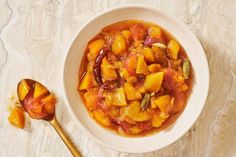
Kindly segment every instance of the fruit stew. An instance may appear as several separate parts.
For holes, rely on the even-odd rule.
[[[104,28],[89,42],[82,61],[79,72],[79,81],[78,90],[90,115],[101,125],[114,131],[121,135],[130,136],[142,136],[152,132],[164,129],[174,122],[185,106],[191,89],[192,75],[191,64],[186,54],[178,41],[160,27],[154,24],[142,21],[135,21],[122,21],[108,26]]]
[[[55,110],[56,98],[53,94],[48,91],[48,89],[41,84],[32,80],[28,79],[24,79],[19,82],[17,89],[19,100],[26,112],[28,112],[29,116],[34,119],[38,119],[51,120],[54,116]]]

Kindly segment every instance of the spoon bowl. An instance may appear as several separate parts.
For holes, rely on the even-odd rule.
[[[17,90],[18,97],[21,104],[24,108],[31,118],[36,119],[43,119],[49,121],[54,118],[55,110],[56,99],[55,97],[45,86],[38,82],[34,80],[30,79],[23,79],[18,83]]]
[[[17,88],[17,93],[20,103],[25,110],[31,118],[40,120],[45,120],[49,122],[54,128],[57,132],[65,144],[72,154],[72,155],[76,157],[80,157],[81,156],[72,142],[68,137],[64,130],[62,128],[55,116],[55,109],[56,99],[55,97],[45,86],[38,82],[34,80],[30,79],[23,79],[18,83]]]

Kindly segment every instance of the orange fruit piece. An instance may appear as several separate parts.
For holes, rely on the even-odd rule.
[[[20,107],[15,107],[11,112],[9,118],[8,116],[8,121],[13,125],[19,128],[23,129],[25,125],[25,117],[23,109],[19,108]]]
[[[45,87],[38,83],[35,83],[34,94],[34,98],[36,98],[41,96],[47,93],[48,91]]]
[[[30,87],[27,83],[26,80],[25,80],[21,81],[21,83],[19,85],[19,97],[20,101],[23,101],[25,97],[29,92],[30,91]]]

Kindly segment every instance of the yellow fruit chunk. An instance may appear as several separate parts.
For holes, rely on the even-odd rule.
[[[45,87],[38,83],[35,83],[34,92],[34,98],[40,97],[41,96],[47,93],[48,91]]]
[[[89,88],[97,85],[96,81],[95,81],[92,69],[92,66],[88,65],[86,74],[84,76],[81,81],[79,85],[79,90],[88,90]]]
[[[155,58],[155,53],[157,53],[162,50],[160,48],[156,46],[152,46],[153,54],[154,52],[154,56]]]
[[[144,56],[142,55],[138,55],[138,58],[136,72],[138,74],[142,74],[146,75],[149,74],[148,66],[147,65],[144,59]]]
[[[153,27],[150,27],[148,31],[149,31],[149,36],[152,38],[156,38],[160,39],[162,34],[160,27],[155,26],[151,26]]]
[[[148,62],[154,62],[155,60],[154,56],[153,51],[152,49],[148,47],[144,47],[142,51],[142,52],[144,55],[145,60]]]
[[[124,117],[124,121],[126,121],[128,123],[132,124],[136,124],[136,121],[133,120],[129,117],[125,115]],[[122,115],[121,114],[121,116],[122,116]]]
[[[18,89],[19,91],[18,90],[19,96],[20,101],[23,101],[25,97],[28,93],[30,89],[30,87],[27,83],[26,80],[24,80],[20,82]]]
[[[115,105],[118,106],[126,106],[127,104],[126,97],[125,93],[124,88],[118,88],[117,90],[116,88],[115,97]]]
[[[133,85],[129,83],[125,83],[124,85],[124,89],[126,94],[127,99],[130,100],[138,100],[142,99],[142,95],[141,94],[137,89],[132,86]]]
[[[111,109],[109,113],[110,116],[112,117],[116,117],[117,118],[120,114],[120,109],[116,107],[115,107]]]
[[[102,76],[104,80],[113,80],[117,78],[117,76],[114,66],[108,62],[107,58],[105,57],[102,62],[101,69]]]
[[[152,64],[148,66],[148,70],[152,73],[153,73],[157,72],[161,70],[161,68],[160,64]]]
[[[143,112],[139,112],[132,117],[129,117],[135,121],[139,122],[146,121],[150,120],[152,117],[147,111],[141,111]]]
[[[48,112],[46,113],[48,114],[52,114],[50,115],[54,114],[55,110],[55,104],[48,104],[44,106],[44,111]]]
[[[134,134],[138,134],[143,131],[141,130],[143,129],[138,128],[140,127],[134,126],[129,128],[130,133],[134,135]]]
[[[125,68],[121,68],[119,72],[119,73],[122,78],[127,80],[129,77],[132,77],[129,73]]]
[[[112,64],[114,68],[119,69],[123,68],[124,66],[124,62],[122,61],[112,61]]]
[[[137,66],[137,62],[138,58],[137,54],[132,54],[130,55],[126,58],[124,66],[127,71],[130,75],[135,75],[136,70]]]
[[[139,102],[140,101],[132,101],[129,105],[125,107],[123,113],[124,111],[124,114],[128,115],[126,116],[132,117],[137,113],[140,111],[141,111],[141,106]]]
[[[127,104],[126,97],[125,93],[124,88],[118,88],[113,92],[109,92],[105,98],[105,102],[106,104],[110,104],[116,106],[126,106]]]
[[[88,89],[90,84],[90,80],[91,80],[89,72],[87,72],[84,77],[83,77],[79,87],[79,90],[87,90]]]
[[[153,73],[146,76],[146,78],[144,82],[144,86],[147,91],[152,92],[158,92],[160,90],[162,83],[164,75],[164,73],[162,72],[156,72],[158,73]]]
[[[140,93],[145,94],[146,92],[145,88],[143,87],[145,86],[141,86],[137,88]]]
[[[89,61],[94,60],[97,56],[99,52],[102,48],[105,42],[103,39],[98,39],[96,40],[95,40],[90,43],[89,43],[88,47],[89,49],[88,56],[87,56]]]
[[[105,114],[103,111],[95,110],[97,111],[93,111],[94,118],[103,125],[106,126],[110,126],[111,124],[110,120],[109,119]]]
[[[132,84],[137,82],[137,77],[135,76],[130,76],[132,77],[129,77],[125,80],[129,83]]]
[[[122,55],[126,50],[126,43],[125,39],[121,34],[117,34],[114,41],[112,45],[112,52],[116,55]]]
[[[44,105],[44,109],[45,109],[47,113],[52,114],[54,113],[55,109],[56,98],[55,97],[53,94],[51,94],[49,95],[41,100],[41,101]]]
[[[171,102],[171,98],[172,98],[169,94],[165,94],[167,95],[160,96],[156,98],[153,102],[152,104],[151,102],[151,107],[153,108],[157,108],[157,107],[159,108],[161,112],[168,113],[169,113],[170,109],[171,111],[171,105],[172,107]]]
[[[98,95],[98,91],[96,88],[95,90],[91,90],[85,93],[84,96],[86,103],[86,105],[89,110],[93,110],[98,102],[97,95]]]
[[[23,129],[25,125],[25,118],[24,111],[21,109],[17,107],[15,107],[11,112],[9,118],[8,116],[8,121],[13,125],[19,128]]]
[[[139,121],[138,122],[150,120],[153,117],[146,111],[142,111],[141,109],[141,105],[138,101],[134,101],[126,107],[124,113],[125,111],[125,114],[133,120],[135,121]]]
[[[130,31],[128,30],[125,30],[121,31],[121,33],[126,40],[127,41],[129,41],[131,39],[132,35]]]
[[[54,95],[53,94],[49,94],[49,95],[42,99],[41,101],[44,103],[56,103],[56,99]]]
[[[165,120],[165,119],[160,116],[160,114],[155,114],[153,117],[152,122],[152,126],[155,127],[160,127]]]
[[[178,56],[178,54],[180,47],[177,41],[173,40],[170,40],[168,43],[167,48],[168,46],[168,56],[173,59],[177,60]]]

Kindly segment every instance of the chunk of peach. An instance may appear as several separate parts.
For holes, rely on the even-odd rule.
[[[134,101],[132,102],[125,108],[125,112],[127,116],[131,118],[132,120],[140,122],[142,121],[146,121],[151,119],[153,117],[146,111],[142,111],[141,109],[141,105],[138,101]]]
[[[126,94],[127,99],[130,100],[138,100],[142,99],[142,96],[140,92],[135,88],[134,88],[132,84],[126,82],[124,85],[124,89]]]
[[[138,54],[138,58],[136,72],[138,74],[142,74],[146,75],[149,74],[148,66],[147,65],[144,59],[144,55],[140,54],[139,56]]]
[[[84,96],[86,103],[86,105],[89,110],[93,110],[96,106],[98,102],[98,97],[97,99],[98,92],[97,88],[96,90],[91,90],[85,93]]]
[[[115,97],[115,102],[116,106],[126,106],[127,104],[126,97],[125,93],[124,88],[118,88],[117,90],[116,88]]]
[[[132,77],[129,72],[128,72],[126,68],[121,68],[119,72],[120,76],[124,79],[129,79],[127,78]]]
[[[124,121],[130,124],[131,124],[135,125],[137,122],[133,120],[129,117],[125,115]]]
[[[135,121],[128,116],[127,113],[128,106],[124,106],[126,107],[121,107],[120,110],[120,118],[121,120],[126,122],[130,124],[136,124],[136,121]]]
[[[122,61],[112,61],[112,63],[113,67],[117,69],[122,69],[120,68],[124,67],[124,62]]]
[[[113,80],[117,78],[117,76],[114,66],[108,62],[107,58],[105,57],[102,62],[101,69],[102,76],[104,80]]]
[[[81,81],[79,85],[79,90],[87,90],[91,87],[93,87],[97,85],[97,84],[94,77],[93,73],[92,69],[93,70],[91,65],[88,65],[86,74],[84,76]]]
[[[158,52],[162,50],[160,48],[156,46],[152,46],[152,49],[154,54],[154,58],[155,58],[155,54],[158,53],[160,53]]]
[[[142,51],[142,52],[144,55],[145,60],[148,62],[154,62],[155,60],[154,56],[153,51],[152,49],[148,47],[144,47]]]
[[[54,94],[49,94],[49,95],[42,99],[41,100],[42,103],[48,103],[55,104],[56,102],[56,96],[55,98]]]
[[[112,97],[111,95],[112,101],[113,102],[112,105],[117,106],[126,106],[127,104],[125,93],[124,88],[118,88],[113,92],[111,93]]]
[[[46,112],[50,114],[54,114],[55,110],[56,99],[54,95],[52,94],[51,94],[47,96],[41,100],[41,103],[44,104],[44,110],[46,110]]]
[[[169,113],[169,112],[171,109],[171,101],[172,97],[168,94],[165,95],[161,96],[160,96],[156,98],[153,102],[152,104],[151,102],[151,107],[153,108],[157,108],[157,107],[159,108],[161,112],[168,113]]]
[[[132,35],[130,31],[128,30],[125,30],[121,31],[121,33],[126,40],[126,41],[130,41],[132,39]]]
[[[165,120],[165,119],[161,117],[159,113],[158,114],[154,114],[152,121],[152,126],[155,127],[160,127]]]
[[[142,129],[138,128],[140,127],[134,126],[132,127],[130,127],[129,130],[131,134],[134,134],[132,135],[138,134],[142,132]]]
[[[171,58],[175,60],[177,60],[178,56],[178,54],[180,47],[177,41],[175,40],[170,40],[168,43],[167,47],[168,49],[168,56]]]
[[[113,117],[117,118],[120,114],[120,109],[116,107],[115,107],[111,109],[109,113],[110,116]]]
[[[133,84],[137,82],[137,77],[135,76],[130,76],[132,77],[128,77],[126,80],[128,83]]]
[[[146,88],[145,90],[144,86],[140,86],[136,88],[138,89],[138,91],[143,94],[147,93],[146,92]]]
[[[125,61],[125,66],[124,64],[125,68],[130,75],[135,75],[137,64],[138,57],[137,54],[133,54],[129,55]]]
[[[120,34],[117,34],[114,41],[112,45],[112,52],[116,55],[122,55],[126,50],[127,49],[126,44],[125,38]]]
[[[106,91],[104,91],[102,95],[105,99],[104,103],[106,106],[110,106],[114,105],[114,92]]]
[[[34,92],[34,96],[32,97],[37,98],[47,93],[48,91],[45,87],[38,83],[35,83]]]
[[[89,43],[88,48],[89,48],[88,57],[89,62],[90,60],[94,60],[97,56],[99,52],[102,48],[105,42],[103,39],[98,39],[96,40],[95,40]]]
[[[19,108],[20,107],[15,107],[11,112],[9,118],[8,116],[8,121],[13,125],[19,128],[23,129],[25,125],[25,117],[23,109]]]
[[[44,106],[44,112],[45,110],[47,114],[49,114],[53,115],[55,112],[55,104],[53,104],[49,103]]]
[[[82,80],[79,86],[79,90],[88,90],[89,86],[90,88],[91,78],[91,73],[89,72],[87,72],[82,79]]]
[[[160,39],[162,35],[162,31],[161,31],[160,27],[156,26],[151,26],[148,30],[148,34],[151,38],[155,38]]]
[[[158,64],[154,63],[156,64],[152,64],[148,66],[148,70],[152,73],[153,73],[157,72],[161,70],[161,68],[160,64]]]
[[[20,82],[18,89],[19,91],[18,90],[19,96],[20,101],[23,101],[25,97],[28,93],[30,91],[30,87],[27,83],[26,80],[24,80]]]
[[[146,78],[144,82],[144,86],[147,91],[152,92],[158,92],[160,90],[162,83],[164,75],[164,73],[162,72],[156,72],[158,73],[153,73],[146,76]]]
[[[106,116],[104,112],[99,110],[94,110],[96,111],[93,111],[94,118],[103,125],[106,126],[110,126],[111,124],[110,119]]]
[[[136,121],[140,122],[143,121],[147,121],[151,119],[153,117],[146,111],[142,111],[140,112],[139,112],[132,117],[131,118]]]

